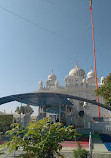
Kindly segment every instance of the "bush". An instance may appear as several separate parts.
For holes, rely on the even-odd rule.
[[[76,136],[76,130],[71,126],[64,128],[64,127],[61,123],[57,122],[58,123],[52,123],[52,120],[49,118],[45,118],[42,120],[37,121],[39,122],[31,122],[27,128],[25,129],[20,125],[16,123],[14,124],[12,124],[12,129],[7,132],[8,134],[12,136],[12,139],[4,145],[1,146],[4,147],[2,146],[7,146],[7,147],[10,151],[15,150],[15,151],[19,149],[19,147],[23,147],[23,151],[25,151],[25,154],[21,156],[24,157],[30,158],[30,155],[34,155],[32,156],[38,158],[54,158],[55,154],[56,155],[62,158],[63,157],[60,153],[61,148],[62,150],[62,146],[60,143],[64,141],[65,137],[67,139],[71,139],[71,138]]]
[[[3,132],[4,135],[6,131],[10,129],[10,125],[8,125],[4,122],[0,121],[0,132]]]
[[[87,151],[83,148],[82,147],[80,144],[81,143],[78,143],[78,147],[77,150],[74,150],[73,153],[74,158],[87,158],[87,156],[89,152]]]

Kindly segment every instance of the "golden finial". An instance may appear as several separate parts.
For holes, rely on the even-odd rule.
[[[90,0],[89,4],[90,2],[90,6],[92,6],[92,0]]]

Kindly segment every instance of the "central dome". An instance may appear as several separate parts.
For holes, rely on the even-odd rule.
[[[56,76],[52,73],[48,76],[48,80],[56,80]]]
[[[85,74],[84,70],[77,66],[76,67],[70,70],[69,75],[70,76],[80,76],[84,77],[85,75]]]

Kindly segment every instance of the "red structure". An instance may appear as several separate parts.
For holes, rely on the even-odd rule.
[[[92,30],[93,44],[94,60],[95,74],[95,80],[96,86],[96,90],[98,90],[97,77],[96,64],[95,50],[94,36],[94,32],[93,23],[92,8],[92,0],[90,0],[90,8],[89,8],[91,12],[91,16]],[[98,115],[100,118],[100,109],[98,105]],[[97,101],[99,104],[99,97],[97,95]]]

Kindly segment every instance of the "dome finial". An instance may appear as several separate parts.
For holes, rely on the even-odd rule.
[[[53,68],[52,70],[52,75],[53,73]]]
[[[74,64],[74,59],[73,61],[73,66]]]
[[[76,59],[76,67],[78,67],[78,61]]]
[[[92,71],[92,67],[91,65],[91,69]]]

